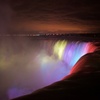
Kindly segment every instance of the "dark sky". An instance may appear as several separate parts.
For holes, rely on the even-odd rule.
[[[11,31],[38,31],[42,32],[47,31],[57,31],[76,32],[100,32],[100,10],[99,12],[100,6],[100,2],[96,0],[2,0],[4,1],[0,3],[0,28],[1,32],[7,32],[4,30]]]

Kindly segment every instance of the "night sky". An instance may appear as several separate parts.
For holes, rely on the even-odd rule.
[[[51,32],[59,31],[70,32],[100,32],[100,10],[99,12],[100,6],[100,2],[96,0],[4,0],[1,2],[0,0],[0,33],[16,32],[25,31],[33,31],[46,32],[50,31]]]

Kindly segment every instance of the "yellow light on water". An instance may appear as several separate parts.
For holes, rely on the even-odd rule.
[[[64,52],[64,50],[67,44],[67,41],[63,40],[63,41],[60,40],[56,42],[54,46],[54,54],[58,56],[57,57],[61,60]]]

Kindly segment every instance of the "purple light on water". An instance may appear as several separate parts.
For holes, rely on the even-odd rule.
[[[69,74],[70,71],[74,65],[78,60],[80,57],[87,53],[92,52],[96,49],[91,45],[91,43],[80,42],[76,42],[66,41],[65,40],[63,41],[59,40],[61,41],[56,41],[54,44],[54,41],[46,41],[42,44],[44,45],[41,49],[39,53],[35,56],[35,60],[34,62],[36,63],[32,63],[31,71],[32,73],[32,69],[33,71],[33,77],[34,75],[35,70],[40,70],[36,72],[39,72],[35,74],[37,75],[35,78],[37,80],[42,80],[38,82],[41,82],[37,84],[43,85],[39,87],[39,88],[53,83],[60,80],[64,77]],[[33,91],[32,89],[21,88],[20,89],[17,87],[13,87],[15,88],[9,88],[8,93],[10,99],[13,98],[23,95],[27,94]],[[54,49],[55,45],[55,43],[57,48],[55,48],[56,49],[58,49],[56,50],[55,51],[57,53],[54,53]],[[35,80],[34,79],[34,78],[32,79],[32,77],[31,76],[31,80]],[[39,75],[38,79],[37,77]],[[32,82],[30,81],[30,82],[28,84]],[[34,89],[34,84],[33,87]],[[56,51],[58,50],[58,52]],[[35,65],[35,69],[34,67]],[[31,81],[33,82],[33,83],[35,82]],[[59,54],[60,53],[62,54]],[[32,68],[33,66],[33,69]]]

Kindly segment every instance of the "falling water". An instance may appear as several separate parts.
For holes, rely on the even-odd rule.
[[[0,100],[4,97],[6,97],[9,99],[13,98],[30,93],[40,88],[48,85],[60,80],[64,77],[69,74],[70,71],[79,58],[87,53],[92,52],[96,49],[91,42],[70,41],[64,40],[33,40],[28,37],[4,37],[0,39],[0,78],[1,80],[0,93],[2,93],[2,96],[0,96]]]

